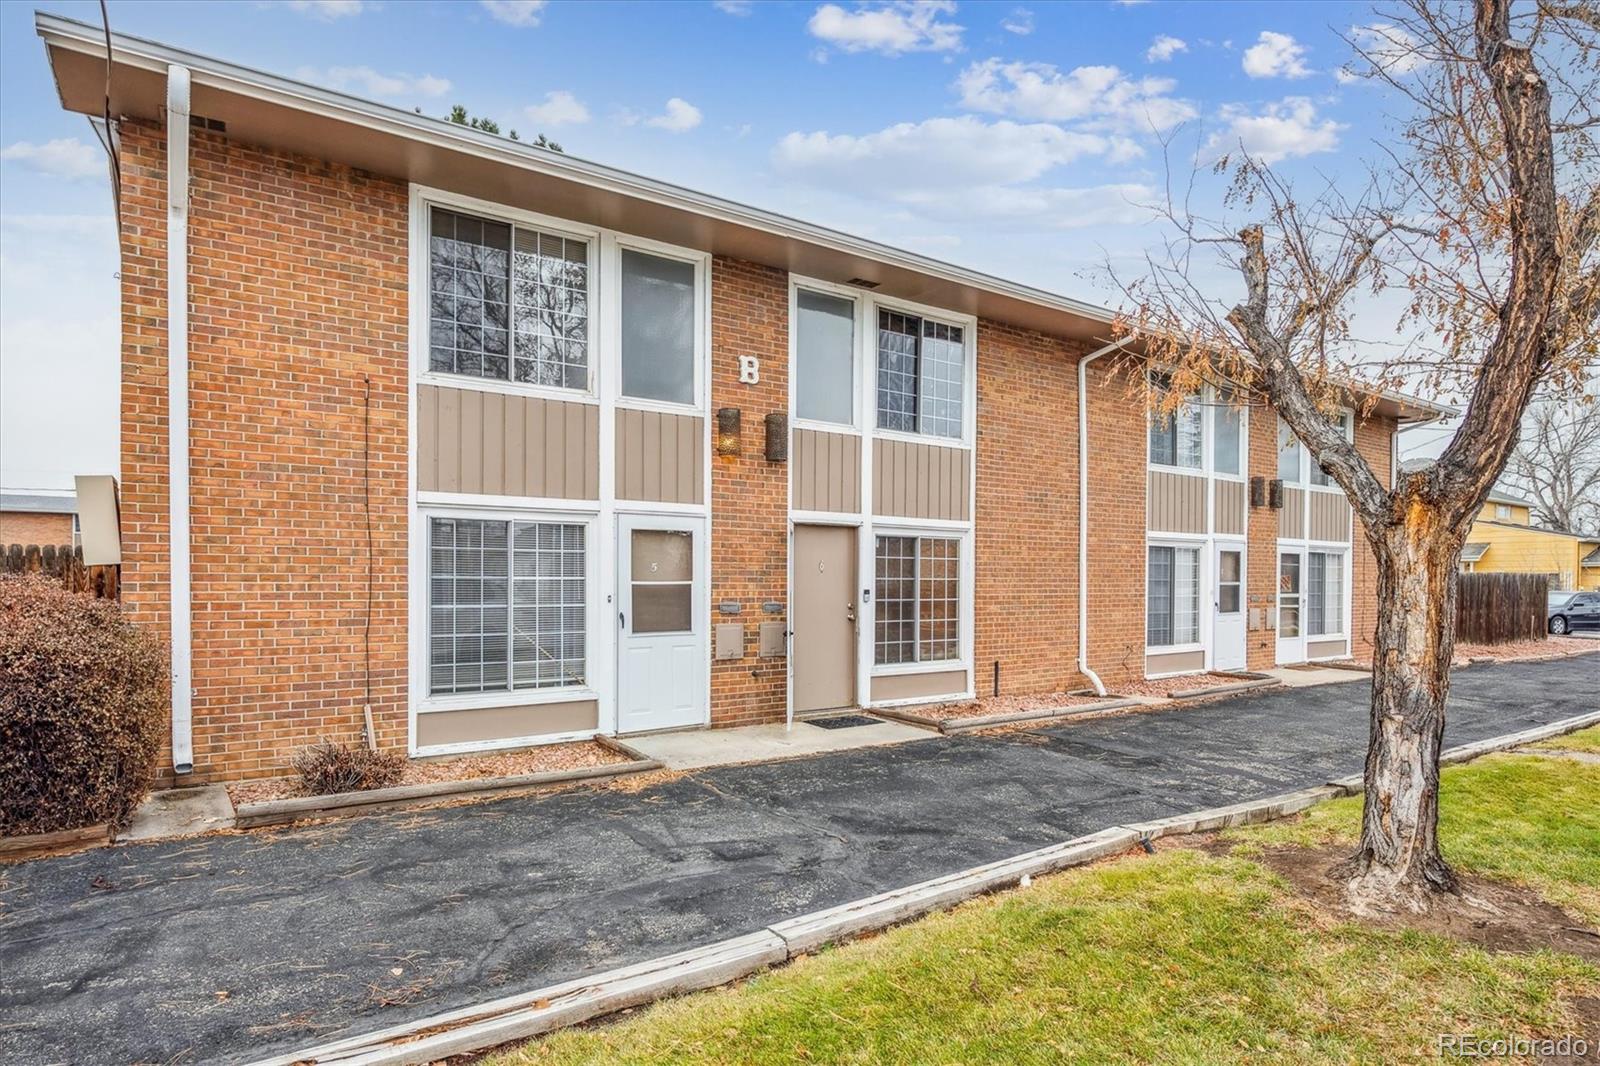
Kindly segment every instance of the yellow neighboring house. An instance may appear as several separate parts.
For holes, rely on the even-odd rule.
[[[1491,493],[1470,530],[1462,555],[1462,572],[1503,572],[1542,573],[1549,576],[1551,591],[1600,589],[1600,541],[1559,530],[1533,525],[1531,519],[1532,502],[1496,489]]]

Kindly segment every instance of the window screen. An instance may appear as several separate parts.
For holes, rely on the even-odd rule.
[[[1219,473],[1236,475],[1241,473],[1243,407],[1237,404],[1233,395],[1226,391],[1218,391],[1217,404],[1213,409],[1214,419],[1214,469]]]
[[[576,389],[588,387],[588,242],[436,208],[430,210],[430,257],[429,366],[431,371]]]
[[[1150,546],[1147,558],[1147,647],[1159,647],[1199,643],[1199,549],[1165,546]]]
[[[796,295],[796,400],[798,416],[803,419],[847,425],[854,424],[854,302],[848,299],[800,289]]]
[[[430,519],[429,569],[430,651],[430,693],[440,695],[584,684],[586,676],[586,583],[585,528],[577,524],[446,518]]]
[[[879,428],[951,438],[963,436],[965,363],[964,333],[960,327],[901,313],[879,309],[878,338],[877,410]]]
[[[960,659],[960,549],[959,539],[903,536],[883,536],[876,538],[876,598],[875,663],[882,665],[950,661]]]
[[[1317,636],[1343,633],[1343,571],[1344,557],[1342,553],[1309,552],[1306,559],[1305,626],[1307,635]]]
[[[621,391],[626,396],[688,405],[695,402],[694,362],[695,264],[624,248],[621,257]]]

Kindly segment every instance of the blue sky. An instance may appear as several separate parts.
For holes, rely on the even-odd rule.
[[[1382,22],[1366,4],[989,3],[717,2],[602,3],[430,2],[112,3],[112,28],[436,115],[459,103],[529,137],[543,131],[577,155],[865,235],[995,274],[1103,303],[1113,297],[1095,271],[1108,258],[1130,264],[1161,235],[1144,207],[1165,179],[1158,130],[1173,136],[1176,168],[1240,143],[1292,174],[1334,174],[1357,165],[1383,131],[1376,89],[1338,76],[1349,52],[1339,35]],[[27,3],[0,4],[0,484],[9,489],[67,487],[73,472],[116,472],[117,259],[104,161],[84,118],[60,110]],[[55,2],[45,10],[98,23],[97,3]]]

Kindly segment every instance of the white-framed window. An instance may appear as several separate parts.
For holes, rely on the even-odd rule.
[[[1203,468],[1203,425],[1204,413],[1198,397],[1190,397],[1172,413],[1165,415],[1151,414],[1149,428],[1149,464],[1154,465],[1197,470]],[[1149,377],[1152,391],[1163,394],[1171,390],[1171,374],[1154,370]]]
[[[856,301],[847,297],[798,286],[795,290],[794,333],[794,377],[795,415],[798,420],[850,427],[855,424],[855,329]]]
[[[1309,462],[1308,454],[1309,472],[1309,483],[1314,486],[1321,487],[1338,487],[1335,481],[1322,468],[1319,463]],[[1353,416],[1349,410],[1339,412],[1339,423],[1341,432],[1347,441],[1353,440]]]
[[[433,373],[585,392],[591,388],[591,241],[582,238],[430,203],[427,213],[428,371]]]
[[[1496,519],[1511,519],[1513,515],[1512,509],[1509,505],[1503,504],[1496,504],[1495,515]]]
[[[1280,418],[1278,424],[1278,478],[1286,484],[1299,484],[1302,480],[1301,470],[1303,449],[1298,439],[1285,421]]]
[[[623,398],[686,406],[698,405],[698,265],[693,261],[625,244],[620,251],[620,393]]]
[[[584,687],[588,682],[588,526],[581,520],[503,516],[427,515],[427,692],[432,698],[527,690]]]
[[[882,430],[962,440],[965,433],[967,335],[964,327],[888,307],[877,308],[877,427]]]
[[[1305,564],[1304,623],[1307,636],[1316,637],[1335,636],[1344,634],[1344,588],[1345,554],[1341,552],[1307,551]]]
[[[1147,647],[1154,648],[1192,645],[1200,642],[1200,546],[1150,545],[1147,550]]]
[[[875,539],[875,607],[874,664],[880,666],[959,661],[961,657],[961,538],[906,534],[880,534]]]
[[[1215,473],[1232,477],[1242,477],[1244,469],[1244,408],[1232,390],[1220,388],[1215,391],[1214,404],[1212,408],[1213,440],[1213,469]]]

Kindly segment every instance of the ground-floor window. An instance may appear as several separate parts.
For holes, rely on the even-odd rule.
[[[1147,631],[1146,643],[1148,647],[1163,647],[1199,643],[1200,637],[1200,548],[1153,545],[1148,548]]]
[[[960,541],[956,538],[894,535],[875,538],[875,592],[876,596],[874,662],[879,665],[953,661],[960,659]]]
[[[1305,593],[1305,625],[1307,636],[1337,635],[1344,633],[1344,556],[1342,552],[1309,551],[1306,556]]]
[[[574,523],[447,517],[429,519],[428,583],[429,591],[429,693],[448,695],[583,685],[587,678],[585,525]]]

